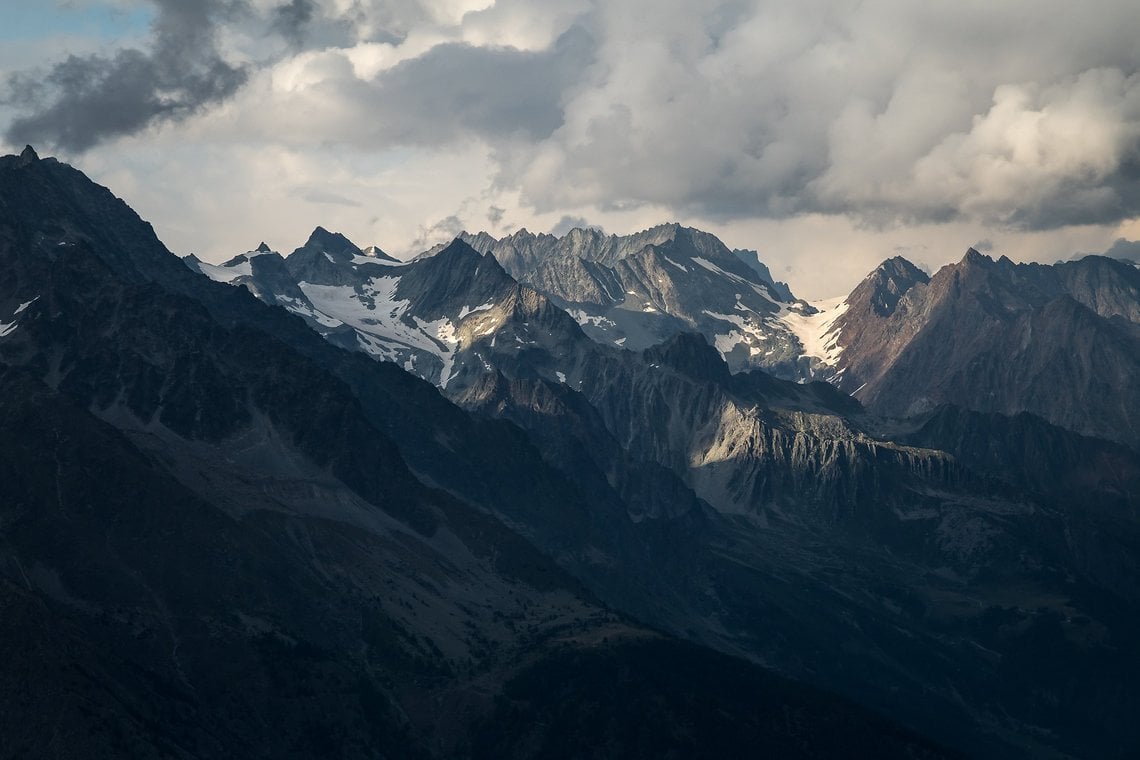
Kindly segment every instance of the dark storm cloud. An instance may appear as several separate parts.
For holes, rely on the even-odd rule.
[[[1140,264],[1140,241],[1130,241],[1123,238],[1118,238],[1102,255],[1107,257],[1119,259]]]
[[[273,10],[273,25],[274,29],[293,44],[299,48],[303,42],[308,28],[314,17],[316,6],[313,0],[289,0],[291,1],[279,6]]]
[[[478,47],[462,43],[438,45],[421,56],[402,63],[383,73],[375,85],[370,85],[377,134],[381,139],[416,144],[440,144],[466,133],[492,139],[519,137],[535,142],[549,137],[564,121],[562,94],[593,56],[595,40],[580,27],[574,27],[562,35],[548,51],[522,51],[512,48]]]
[[[109,138],[133,133],[159,121],[181,118],[232,96],[246,80],[247,71],[224,60],[216,47],[215,24],[238,7],[236,3],[219,0],[155,0],[158,12],[152,27],[153,45],[149,51],[126,49],[109,56],[69,56],[38,79],[27,72],[10,78],[6,102],[27,112],[10,124],[4,135],[9,143],[45,143],[70,151],[83,151]]]
[[[265,21],[270,33],[278,35],[288,43],[294,52],[310,49],[339,48],[352,46],[365,31],[371,41],[398,43],[401,38],[399,34],[382,29],[362,29],[362,11],[358,8],[350,7],[346,13],[333,13],[316,0],[289,0],[270,9]]]

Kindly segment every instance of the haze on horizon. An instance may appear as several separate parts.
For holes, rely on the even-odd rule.
[[[960,258],[968,245],[1018,260],[1053,261],[1140,238],[1140,7],[1133,3],[832,1],[790,4],[742,0],[546,0],[62,0],[38,4],[0,0],[0,149],[16,153],[26,143],[74,164],[127,200],[175,251],[218,262],[264,241],[290,251],[318,224],[406,258],[465,229],[503,235],[522,227],[541,233],[588,224],[621,234],[674,220],[719,234],[730,246],[752,248],[801,296],[813,299],[846,292],[880,260],[899,254],[929,268]]]

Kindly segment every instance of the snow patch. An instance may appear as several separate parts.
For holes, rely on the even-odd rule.
[[[592,315],[585,311],[580,309],[567,310],[568,314],[578,322],[580,326],[587,326],[591,325],[599,328],[616,327],[615,323],[606,317],[598,315]]]
[[[415,316],[411,325],[404,318],[410,306],[410,300],[397,298],[396,293],[400,280],[400,276],[387,276],[371,279],[361,286],[359,291],[351,286],[328,286],[302,282],[299,287],[319,312],[353,328],[362,337],[361,345],[367,352],[385,359],[396,360],[409,349],[426,352],[438,357],[443,365],[439,383],[443,388],[451,380],[454,361],[454,352],[458,345],[454,324],[445,317],[429,322]]]
[[[492,301],[488,301],[487,303],[474,307],[464,306],[460,311],[457,318],[462,321],[469,314],[492,309],[496,304]]]
[[[311,318],[323,327],[330,328],[334,328],[343,324],[341,321],[331,317],[313,308],[302,300],[285,296],[276,296],[276,301],[290,312]]]
[[[28,308],[29,306],[40,298],[40,296],[37,296],[32,299],[19,305],[15,311],[13,316],[18,315]]]
[[[739,329],[714,336],[714,345],[722,355],[727,355],[738,345],[743,344],[747,347],[751,356],[762,355],[764,345],[769,341],[771,337],[757,314],[740,303],[739,296],[735,308],[745,314],[726,314],[704,310],[703,313],[713,318],[734,325]]]
[[[407,262],[395,261],[364,255],[353,255],[351,263],[357,266],[364,264],[368,264],[392,267],[403,267]]]
[[[226,283],[232,283],[239,278],[252,276],[252,267],[248,260],[231,265],[214,265],[201,262],[198,265],[203,274],[215,281]]]
[[[849,309],[844,296],[840,296],[811,304],[819,310],[816,314],[806,315],[783,308],[777,318],[793,332],[803,347],[803,355],[820,359],[825,364],[833,366],[838,362],[843,350],[838,344],[839,332],[836,322]]]
[[[452,376],[455,359],[454,354],[458,344],[458,340],[455,334],[455,326],[445,317],[429,322],[418,317],[414,317],[415,322],[423,334],[438,341],[442,346],[436,346],[433,352],[443,361],[443,367],[440,375],[439,386],[445,389]]]

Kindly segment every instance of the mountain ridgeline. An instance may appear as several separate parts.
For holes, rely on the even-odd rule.
[[[1010,415],[1026,411],[1075,431],[1124,443],[1140,451],[1140,313],[1140,268],[1124,261],[1097,256],[1052,265],[1016,264],[1003,257],[996,261],[971,249],[959,263],[947,266],[929,278],[900,258],[885,262],[854,291],[834,328],[842,351],[836,368],[843,373],[837,384],[877,412],[896,416],[922,412],[944,403]]]
[[[222,264],[176,258],[125,204],[74,169],[30,151],[0,159],[0,605],[0,637],[10,655],[0,667],[0,757],[125,755],[143,757],[730,757],[1126,756],[1140,750],[1140,655],[1140,472],[1134,402],[1140,301],[1135,267],[1094,257],[1051,267],[996,262],[975,253],[929,277],[901,258],[886,262],[845,299],[809,305],[772,277],[755,252],[730,250],[710,234],[669,224],[623,238],[581,229],[565,235],[464,236],[406,263],[321,228],[287,257],[263,244]]]

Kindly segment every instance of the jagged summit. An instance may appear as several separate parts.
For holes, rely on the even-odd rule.
[[[21,164],[25,164],[37,161],[39,160],[39,156],[31,145],[26,145],[24,149],[19,156]]]
[[[989,256],[979,251],[973,247],[969,247],[960,261],[958,266],[981,265],[993,264],[994,260]]]
[[[445,246],[436,256],[442,260],[447,259],[453,259],[457,261],[477,261],[482,260],[483,256],[463,239],[457,237],[450,243]]]
[[[523,284],[533,288],[572,315],[586,333],[596,341],[640,352],[681,332],[699,332],[727,360],[733,371],[760,367],[795,380],[812,378],[815,360],[807,357],[797,335],[777,316],[787,312],[814,313],[814,308],[796,298],[785,283],[776,282],[755,251],[733,251],[713,234],[673,221],[627,235],[608,234],[598,228],[576,227],[559,236],[520,230],[498,239],[485,232],[460,234],[460,239],[484,255],[493,255],[507,273]],[[437,255],[446,246],[440,245],[423,256]]]
[[[255,250],[255,252],[262,253],[269,253],[273,251],[269,247],[264,241],[259,244]]]
[[[893,277],[900,277],[908,279],[921,280],[928,277],[925,272],[912,262],[901,255],[897,255],[884,260],[864,278],[864,281],[886,276]]]
[[[337,257],[345,255],[360,255],[362,250],[341,233],[331,232],[318,225],[311,234],[303,246],[293,253],[303,250],[312,251],[316,253],[325,253]]]
[[[1027,411],[1070,429],[1135,446],[1140,445],[1140,388],[1134,381],[1140,371],[1140,272],[1123,262],[1096,257],[1055,264],[1015,263],[1003,255],[997,260],[971,247],[959,262],[944,266],[930,278],[901,257],[884,262],[848,296],[849,309],[837,323],[842,354],[838,384],[876,413],[907,416],[943,403],[1008,415]]]
[[[926,284],[929,280],[929,276],[910,261],[901,256],[896,256],[884,261],[863,280],[856,288],[848,299],[848,303],[856,306],[856,311],[851,314],[852,319],[858,311],[858,305],[865,304],[881,317],[893,313],[901,297],[916,284]]]

